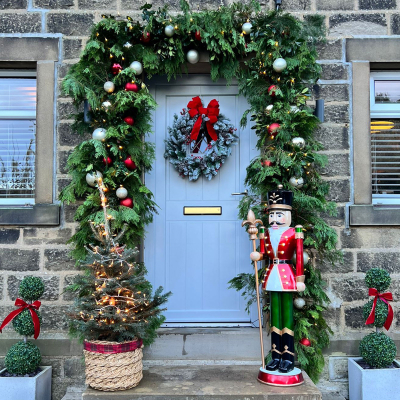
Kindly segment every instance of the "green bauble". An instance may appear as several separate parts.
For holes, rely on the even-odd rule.
[[[27,308],[23,311],[14,318],[12,322],[14,327],[15,331],[21,335],[26,336],[30,336],[34,335],[34,326],[31,314],[29,310]],[[41,325],[42,319],[39,311],[33,310],[38,316]]]
[[[388,315],[388,305],[384,302],[382,300],[378,299],[376,304],[375,311],[375,320],[373,324],[373,326],[380,328],[383,327]],[[367,320],[370,313],[373,305],[374,299],[373,299],[364,305],[363,310],[363,317],[365,321]]]
[[[387,367],[392,363],[396,356],[396,346],[393,340],[387,336],[382,332],[373,332],[362,339],[359,346],[360,353],[363,359],[371,366],[377,368],[383,368]]]
[[[31,373],[35,371],[38,367],[41,362],[41,356],[39,348],[31,342],[18,342],[11,347],[7,354],[5,358],[5,366],[8,372],[12,374],[23,375]]]
[[[26,301],[35,301],[39,299],[43,295],[44,291],[44,283],[40,278],[36,277],[29,276],[24,278],[20,284],[19,289],[19,296]]]
[[[378,268],[371,268],[366,274],[365,278],[365,282],[368,288],[375,288],[379,293],[383,293],[390,286],[391,280],[390,276],[388,272],[382,269]]]

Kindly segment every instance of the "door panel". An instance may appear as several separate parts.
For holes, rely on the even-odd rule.
[[[191,323],[250,323],[250,317],[245,310],[245,302],[240,293],[228,288],[228,281],[241,272],[252,272],[249,256],[251,249],[248,236],[240,225],[237,214],[240,196],[234,196],[230,193],[243,191],[246,168],[250,161],[257,153],[255,148],[256,138],[250,127],[240,129],[240,119],[247,106],[245,99],[237,95],[238,89],[236,85],[226,86],[225,82],[213,83],[208,76],[191,76],[171,82],[160,80],[150,82],[150,88],[158,104],[154,117],[154,135],[148,139],[156,144],[156,161],[153,169],[146,177],[146,185],[154,192],[156,202],[160,208],[159,213],[149,227],[145,243],[145,262],[149,271],[149,277],[155,287],[162,286],[173,293],[167,305],[168,309],[165,314],[168,322]],[[201,97],[205,107],[215,97],[220,103],[220,112],[230,119],[233,125],[238,128],[239,143],[232,147],[232,153],[215,177],[210,181],[202,177],[195,182],[189,182],[188,178],[182,179],[169,162],[164,159],[165,143],[168,134],[167,127],[172,125],[174,114],[178,114],[192,98],[198,95]],[[222,206],[222,215],[183,215],[183,206]]]

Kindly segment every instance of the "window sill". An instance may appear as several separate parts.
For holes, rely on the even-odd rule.
[[[60,224],[60,205],[56,204],[38,204],[31,206],[0,206],[0,225],[35,226],[55,226]]]
[[[400,204],[398,205],[383,205],[379,206],[369,205],[350,205],[350,226],[396,226],[400,225]]]

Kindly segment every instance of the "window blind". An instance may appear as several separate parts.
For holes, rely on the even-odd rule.
[[[36,79],[10,78],[0,78],[0,204],[34,204],[35,190],[35,149],[36,127]]]

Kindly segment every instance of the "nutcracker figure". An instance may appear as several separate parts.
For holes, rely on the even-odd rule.
[[[294,228],[290,227],[293,196],[293,192],[284,189],[280,184],[277,190],[268,192],[268,198],[269,228],[265,231],[264,227],[260,226],[260,252],[253,251],[249,257],[255,262],[265,260],[266,264],[265,273],[262,283],[262,289],[269,292],[270,298],[270,314],[271,350],[272,360],[264,367],[260,368],[258,379],[263,383],[274,385],[290,386],[302,384],[304,380],[300,369],[294,367],[294,333],[293,310],[293,293],[305,291],[303,256],[303,237],[302,226],[298,225]],[[292,259],[296,253],[296,264],[294,267]]]

